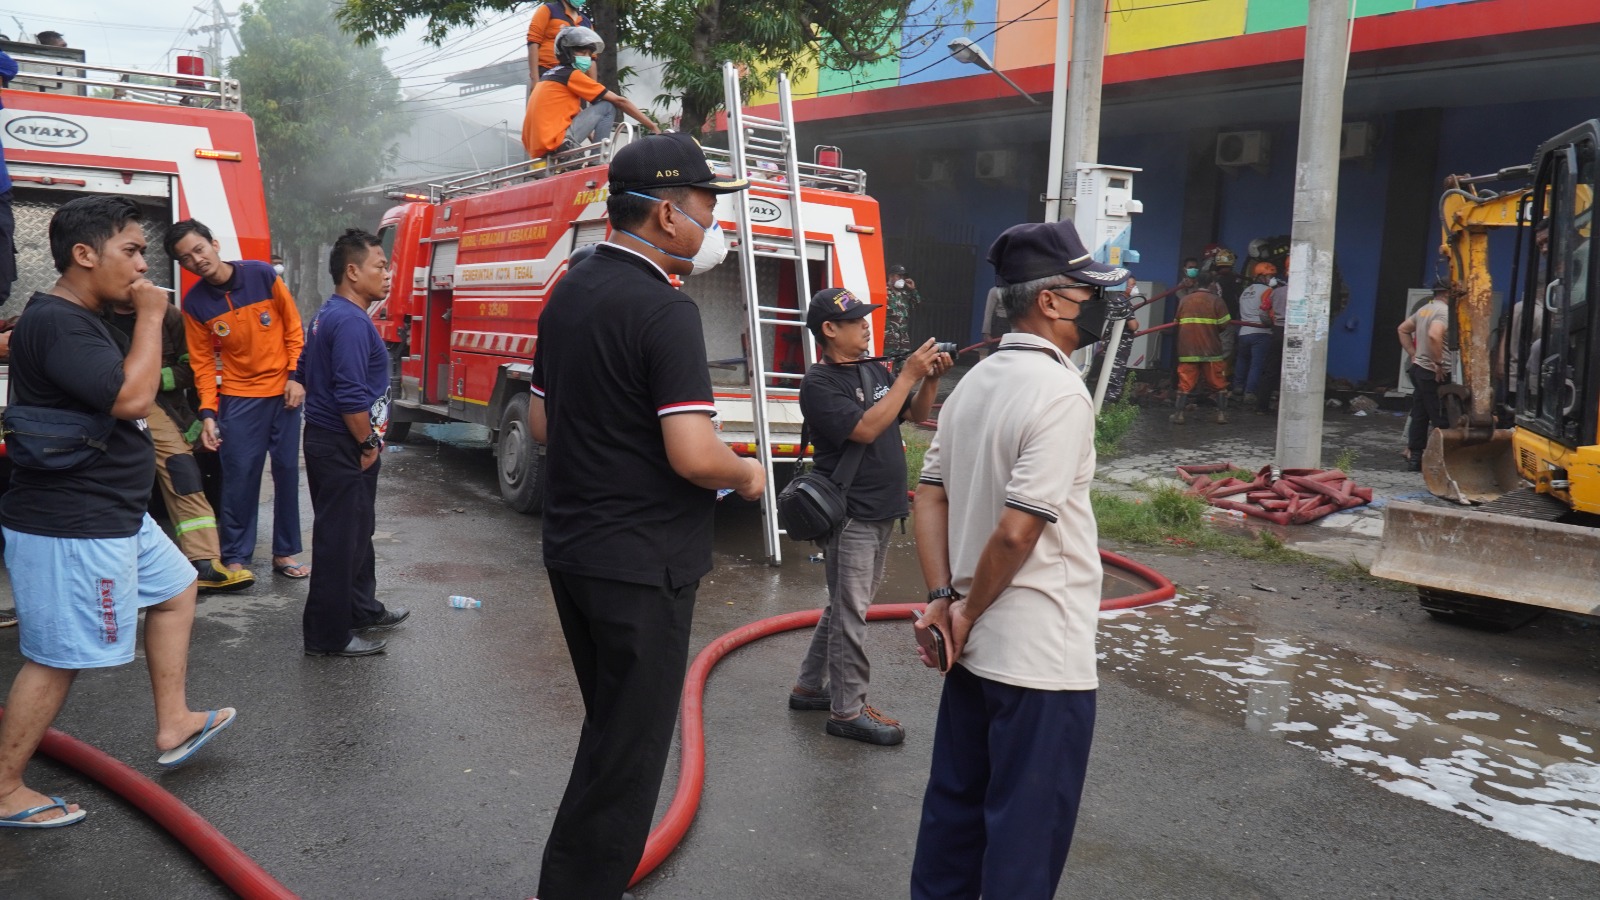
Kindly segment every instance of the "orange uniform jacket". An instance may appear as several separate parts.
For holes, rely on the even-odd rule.
[[[542,158],[560,147],[573,120],[581,110],[580,101],[595,102],[607,93],[607,88],[587,75],[568,66],[559,66],[543,74],[531,95],[525,114],[521,140],[531,158]]]
[[[221,348],[222,373],[220,392],[229,396],[261,398],[282,395],[289,376],[297,369],[304,341],[301,319],[293,297],[272,266],[259,261],[233,261],[234,275],[226,285],[214,286],[202,280],[185,293],[182,303],[186,337],[202,414],[218,411],[218,388],[215,367],[214,340]]]

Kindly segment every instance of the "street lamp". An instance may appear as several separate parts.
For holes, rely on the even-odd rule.
[[[984,50],[968,38],[960,37],[951,41],[948,45],[952,58],[961,63],[975,65],[996,75],[1015,91],[1031,103],[1038,104],[1037,100],[1021,88],[1002,72],[996,69]]]

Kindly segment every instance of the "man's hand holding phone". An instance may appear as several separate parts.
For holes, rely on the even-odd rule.
[[[973,623],[967,616],[965,597],[954,600],[940,599],[929,603],[913,625],[918,641],[918,655],[927,667],[938,668],[943,675],[959,660]]]

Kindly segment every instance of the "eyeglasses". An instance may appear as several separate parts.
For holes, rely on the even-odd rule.
[[[1088,302],[1094,298],[1095,289],[1082,285],[1060,285],[1048,288],[1044,288],[1045,291],[1061,299],[1080,304]],[[1063,291],[1074,289],[1074,288],[1087,290],[1091,293],[1088,297],[1080,299],[1063,293]]]

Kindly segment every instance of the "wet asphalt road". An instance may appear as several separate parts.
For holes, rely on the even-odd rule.
[[[147,682],[141,665],[84,674],[57,725],[147,773],[209,820],[291,889],[308,898],[525,898],[535,889],[541,845],[563,785],[582,712],[538,558],[538,520],[511,513],[499,503],[490,454],[416,437],[404,452],[387,454],[379,504],[379,579],[385,601],[414,610],[383,657],[357,660],[308,659],[300,655],[299,614],[305,584],[266,575],[252,592],[206,598],[195,630],[189,684],[194,706],[238,706],[241,721],[181,771],[157,774]],[[1276,736],[1248,732],[1236,713],[1170,693],[1154,681],[1103,670],[1099,723],[1084,810],[1060,898],[1424,897],[1581,898],[1600,894],[1600,868],[1391,793]],[[821,713],[790,713],[783,703],[807,636],[793,632],[738,651],[716,670],[707,693],[708,777],[699,819],[676,854],[635,891],[642,899],[904,897],[937,701],[938,680],[913,660],[904,622],[872,627],[873,702],[906,724],[910,737],[901,748],[872,748],[823,735]],[[37,761],[29,772],[34,788],[65,795],[92,811],[85,823],[59,831],[0,833],[0,898],[161,898],[228,897],[228,892],[141,814],[55,765]],[[753,619],[819,604],[823,571],[794,546],[781,570],[762,565],[756,511],[735,507],[718,520],[719,568],[702,584],[693,645]],[[884,601],[913,600],[921,593],[910,538],[897,536]],[[13,632],[0,632],[0,672],[18,664]],[[457,592],[481,598],[482,610],[451,610],[444,597]]]

